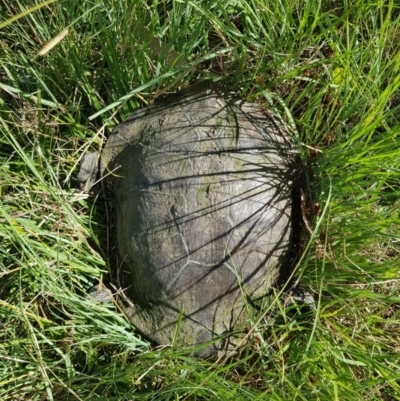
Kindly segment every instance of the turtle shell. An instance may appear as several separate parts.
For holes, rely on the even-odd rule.
[[[276,118],[258,106],[222,93],[218,88],[208,83],[202,83],[136,112],[116,128],[108,140],[102,155],[103,173],[109,217],[109,247],[110,263],[113,276],[129,301],[122,304],[125,312],[133,324],[145,335],[159,344],[179,344],[193,347],[197,355],[207,356],[231,343],[227,333],[240,332],[250,319],[252,301],[262,298],[276,282],[281,268],[287,262],[291,230],[291,190],[292,158],[289,144]],[[214,341],[223,336],[225,341]],[[195,347],[205,342],[205,347]]]

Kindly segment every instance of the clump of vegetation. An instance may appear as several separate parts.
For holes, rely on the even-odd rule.
[[[184,1],[100,0],[94,2],[21,0],[13,2],[0,1],[0,33],[0,399],[5,400],[230,400],[397,400],[400,393],[399,223],[400,120],[400,8],[394,0],[379,2],[319,0]],[[302,206],[303,252],[293,274],[298,283],[315,297],[315,308],[302,308],[283,296],[255,322],[250,322],[247,346],[229,360],[206,361],[188,357],[178,349],[154,347],[141,337],[112,303],[96,304],[85,294],[107,274],[105,248],[106,226],[103,204],[79,192],[74,181],[81,156],[88,151],[101,149],[110,131],[130,113],[161,95],[202,79],[210,79],[277,112],[289,129],[300,153],[305,181]]]

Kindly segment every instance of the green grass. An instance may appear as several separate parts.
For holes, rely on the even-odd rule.
[[[400,400],[400,260],[399,256],[400,112],[400,9],[397,1],[249,0],[214,1],[67,0],[42,3],[38,0],[0,1],[0,400],[382,400]],[[296,268],[296,280],[316,297],[317,311],[308,311],[278,300],[254,328],[263,338],[254,338],[240,354],[229,360],[205,361],[187,357],[176,348],[156,348],[141,338],[112,304],[98,305],[85,298],[89,288],[108,272],[105,261],[105,225],[103,204],[77,192],[75,180],[80,157],[87,151],[100,150],[113,127],[138,108],[160,96],[203,79],[211,79],[249,99],[263,102],[282,116],[298,146],[307,183],[307,215],[314,231],[306,247],[308,231],[303,229],[304,254]],[[37,52],[67,27],[69,33],[43,56]],[[318,202],[322,213],[313,214]]]

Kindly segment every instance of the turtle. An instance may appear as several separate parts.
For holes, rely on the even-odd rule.
[[[218,352],[229,352],[239,343],[255,309],[276,284],[291,258],[294,151],[287,131],[277,116],[260,104],[250,103],[210,82],[200,82],[135,112],[115,128],[104,147],[100,160],[102,180],[108,215],[108,261],[113,281],[123,295],[118,300],[127,317],[142,334],[159,345],[178,345],[201,357],[208,357]]]

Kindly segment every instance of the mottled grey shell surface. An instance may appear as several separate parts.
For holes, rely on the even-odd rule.
[[[249,317],[249,300],[262,297],[276,281],[280,269],[287,259],[291,229],[291,159],[289,146],[276,119],[257,105],[248,103],[220,93],[218,88],[206,83],[169,97],[154,105],[136,112],[116,128],[107,143],[102,156],[102,161],[110,223],[110,263],[114,277],[132,303],[124,304],[124,309],[132,323],[144,334],[159,344],[179,344],[189,346],[210,342],[207,347],[195,353],[206,356],[227,345],[230,341],[212,342],[215,338],[234,331],[241,332]]]

